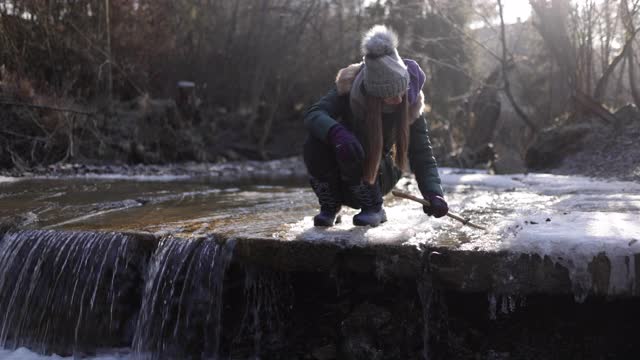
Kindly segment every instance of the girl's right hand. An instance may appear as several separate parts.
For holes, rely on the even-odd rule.
[[[352,168],[361,166],[362,162],[364,159],[364,151],[362,146],[356,137],[350,131],[340,124],[332,126],[328,134],[328,141],[334,148],[339,165],[343,168]]]

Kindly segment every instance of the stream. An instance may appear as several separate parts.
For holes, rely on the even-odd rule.
[[[66,177],[0,178],[0,222],[15,224],[0,239],[0,337],[0,359],[60,359],[59,355],[96,359],[169,358],[255,359],[262,358],[290,358],[282,353],[294,351],[307,359],[372,358],[371,346],[389,350],[392,345],[372,334],[394,329],[410,340],[390,358],[447,358],[456,347],[439,327],[446,321],[451,337],[453,320],[464,315],[455,305],[470,301],[481,308],[485,328],[506,315],[525,322],[518,312],[527,307],[534,318],[549,299],[537,297],[541,289],[561,289],[562,296],[571,295],[567,306],[589,306],[595,295],[616,298],[638,295],[636,254],[640,254],[640,184],[547,174],[489,175],[474,170],[440,169],[450,210],[488,228],[488,232],[469,228],[449,218],[433,219],[423,214],[420,204],[385,196],[388,222],[376,228],[354,227],[350,219],[358,210],[343,209],[343,223],[328,229],[313,228],[312,219],[319,205],[303,178],[218,182],[212,177],[98,175]],[[459,254],[471,262],[441,284],[421,269],[407,270],[397,256],[415,257],[422,263],[432,248]],[[540,284],[528,289],[517,280],[523,259],[567,279],[535,278]],[[489,347],[472,350],[490,360],[518,352],[496,340]],[[337,345],[328,340],[330,318],[315,318],[313,306],[341,319]],[[323,269],[321,265],[325,243],[340,255]],[[396,187],[419,196],[414,179],[404,177]],[[299,331],[304,320],[329,326]],[[307,244],[318,259],[308,257],[298,244]],[[506,264],[498,268],[482,259],[488,256]],[[357,265],[372,255],[371,278],[365,265]],[[451,294],[439,288],[455,283],[458,290]],[[279,249],[273,260],[263,260],[275,246]],[[288,346],[281,340],[297,332]],[[401,328],[390,319],[405,319]],[[401,303],[416,314],[393,306]],[[385,285],[391,278],[398,278],[393,286]],[[546,296],[561,296],[551,291]]]

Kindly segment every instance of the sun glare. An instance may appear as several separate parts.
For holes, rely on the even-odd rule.
[[[527,20],[531,14],[531,7],[528,0],[509,0],[507,1],[503,1],[505,23],[515,23],[519,21],[517,20],[523,21]]]

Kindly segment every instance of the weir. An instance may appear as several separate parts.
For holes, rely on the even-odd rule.
[[[544,177],[499,179],[501,186],[541,184],[539,190],[471,188],[478,177],[470,176],[465,186],[456,173],[458,185],[449,184],[450,203],[481,224],[496,224],[490,233],[478,232],[447,221],[427,219],[414,204],[386,198],[389,222],[378,228],[355,228],[346,222],[331,229],[314,229],[309,218],[316,206],[308,189],[270,185],[239,189],[214,187],[204,183],[71,183],[74,188],[96,192],[90,196],[76,196],[58,185],[53,190],[45,180],[31,191],[40,202],[26,198],[31,187],[25,183],[12,185],[5,198],[19,208],[0,208],[0,216],[23,211],[17,222],[0,224],[0,327],[1,355],[22,346],[39,353],[81,357],[119,353],[126,359],[506,359],[570,359],[633,358],[640,348],[634,338],[634,326],[640,319],[640,257],[634,220],[640,209],[640,186],[586,183],[587,190],[575,195],[575,189],[557,179],[551,187]],[[606,198],[608,213],[593,205]],[[512,209],[526,206],[529,212],[511,213]],[[610,194],[612,188],[632,195]],[[580,221],[593,230],[581,230]],[[417,191],[410,183],[404,190]]]
[[[212,235],[188,239],[169,237],[159,238],[148,234],[26,230],[6,230],[0,243],[0,304],[3,348],[27,347],[37,352],[84,356],[110,348],[131,348],[129,357],[156,359],[187,358],[236,359],[261,358],[359,359],[372,358],[472,358],[482,353],[485,358],[528,358],[526,354],[541,354],[545,343],[563,336],[557,355],[615,352],[623,354],[636,348],[628,343],[613,351],[609,344],[623,342],[629,316],[639,316],[637,285],[624,292],[607,293],[608,285],[594,281],[588,297],[577,304],[568,269],[546,257],[500,253],[488,253],[394,245],[350,246],[345,244],[241,238],[233,239]],[[613,278],[605,258],[595,258],[590,266],[595,278]],[[600,342],[583,344],[581,336],[598,338]],[[525,340],[530,347],[525,354],[516,346]],[[618,326],[605,325],[618,320]]]
[[[135,300],[140,298],[140,286],[149,256],[154,246],[153,239],[146,236],[117,233],[66,232],[34,230],[9,231],[3,235],[0,247],[0,344],[3,348],[25,346],[44,353],[56,352],[71,353],[80,353],[100,347],[119,347],[127,344],[127,333],[135,319],[139,307]]]

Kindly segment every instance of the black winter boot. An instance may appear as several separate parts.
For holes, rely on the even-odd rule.
[[[341,218],[337,215],[341,207],[341,196],[340,185],[338,181],[330,182],[321,181],[315,178],[311,178],[310,181],[311,186],[318,198],[320,206],[320,213],[314,217],[314,226],[319,227],[328,227],[332,226],[336,223],[340,223]]]
[[[383,202],[382,195],[378,182],[372,185],[364,183],[349,187],[354,197],[359,203],[361,207],[361,212],[353,217],[353,224],[357,226],[370,226],[375,227],[387,221],[386,214],[382,206]]]

